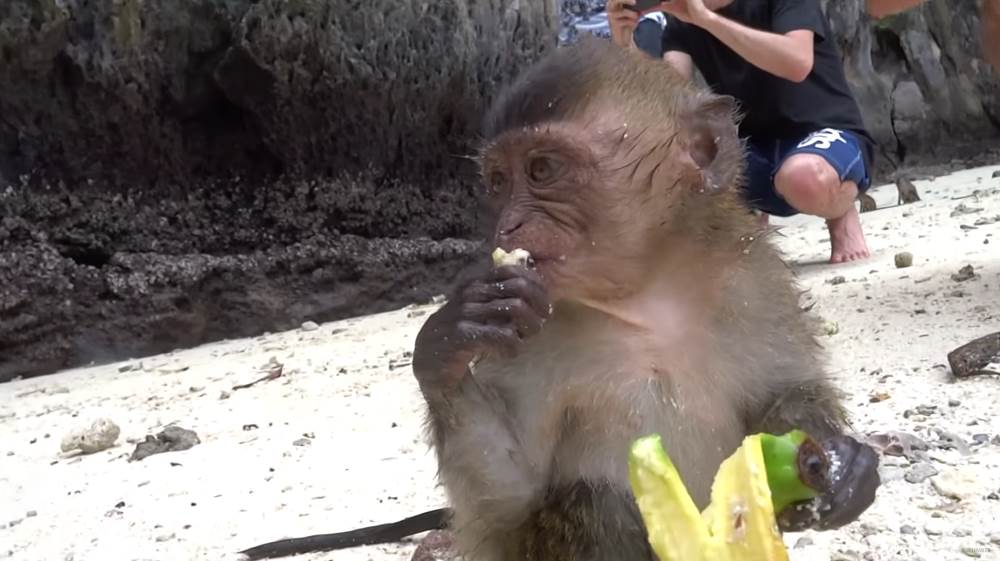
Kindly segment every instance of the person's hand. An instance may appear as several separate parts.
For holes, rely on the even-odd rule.
[[[695,25],[699,25],[713,14],[705,5],[703,0],[664,0],[655,10],[666,12],[683,22]]]
[[[606,6],[606,10],[613,42],[621,47],[630,48],[634,46],[633,34],[638,24],[641,14],[625,7],[627,5],[631,6],[635,4],[635,0],[607,0]]]

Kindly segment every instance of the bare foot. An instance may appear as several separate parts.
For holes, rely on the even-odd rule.
[[[860,260],[868,258],[870,253],[865,240],[857,208],[852,204],[847,213],[839,218],[827,220],[831,243],[831,254],[830,263],[834,264]]]

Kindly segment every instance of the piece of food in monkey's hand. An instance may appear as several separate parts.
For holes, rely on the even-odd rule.
[[[635,441],[631,448],[629,462],[630,482],[653,549],[661,561],[787,561],[788,554],[776,521],[775,513],[794,503],[817,497],[827,486],[829,463],[821,446],[801,431],[793,431],[781,436],[762,434],[747,436],[741,445],[720,467],[713,482],[710,505],[700,514],[665,449],[659,435],[646,436]]]
[[[495,267],[512,265],[528,267],[531,261],[531,256],[529,252],[523,249],[518,248],[508,253],[504,249],[497,247],[492,254],[492,259]]]

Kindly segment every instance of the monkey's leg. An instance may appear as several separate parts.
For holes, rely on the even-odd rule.
[[[580,481],[574,484],[550,490],[546,501],[518,531],[518,538],[513,546],[518,550],[510,553],[507,558],[529,561],[655,561],[656,557],[649,544],[646,530],[631,493],[606,482],[592,484]]]
[[[861,193],[858,197],[860,204],[860,212],[863,213],[872,211],[877,210],[877,203],[871,196],[866,193]]]
[[[919,201],[921,200],[914,184],[906,178],[899,178],[896,183],[898,192],[898,204],[908,204]]]
[[[467,375],[457,388],[441,391],[425,390],[433,445],[438,459],[438,478],[446,490],[452,509],[449,529],[454,537],[456,550],[463,556],[480,561],[501,561],[509,558],[502,553],[509,547],[509,533],[522,524],[544,496],[548,467],[546,460],[533,462],[530,458],[551,458],[555,442],[540,440],[535,443],[534,455],[530,457],[522,443],[521,434],[517,429],[518,421],[509,410],[505,401],[489,383],[481,383],[474,375]]]
[[[835,468],[829,490],[815,502],[794,505],[779,514],[779,527],[786,531],[797,531],[811,528],[821,530],[835,529],[855,521],[874,501],[880,482],[878,470],[879,457],[871,447],[843,434],[846,416],[838,392],[825,381],[811,381],[791,387],[777,397],[757,420],[750,422],[751,432],[783,433],[793,429],[802,429],[819,441],[830,456]]]

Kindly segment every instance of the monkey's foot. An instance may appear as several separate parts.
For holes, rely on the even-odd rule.
[[[442,530],[435,530],[428,533],[414,552],[411,561],[456,561],[459,557],[453,546],[453,539],[449,532]]]
[[[827,220],[831,243],[831,254],[830,263],[834,264],[865,259],[869,257],[870,253],[866,243],[857,208],[851,205],[850,209],[843,217]]]

